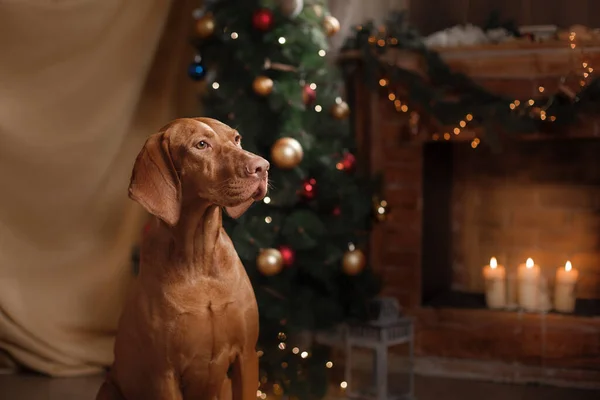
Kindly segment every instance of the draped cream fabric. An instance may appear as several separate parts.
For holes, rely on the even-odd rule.
[[[182,92],[176,89],[185,79],[186,65],[192,57],[186,52],[193,1],[146,0],[0,0],[0,356],[9,354],[20,364],[53,376],[68,376],[96,372],[112,362],[113,336],[131,271],[129,262],[131,248],[140,231],[143,216],[140,208],[127,198],[127,187],[133,161],[145,138],[181,112]]]

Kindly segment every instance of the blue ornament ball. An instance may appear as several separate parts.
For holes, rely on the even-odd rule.
[[[201,80],[205,77],[206,73],[206,69],[201,63],[197,62],[192,62],[189,67],[188,70],[188,74],[191,79],[196,80]]]

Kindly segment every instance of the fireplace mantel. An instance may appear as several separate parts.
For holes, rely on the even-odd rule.
[[[425,148],[431,144],[431,135],[424,134],[407,138],[402,134],[407,125],[406,113],[397,112],[384,91],[376,93],[365,88],[359,67],[348,83],[360,160],[370,173],[384,175],[385,197],[392,211],[387,221],[376,225],[372,233],[369,254],[371,265],[384,277],[384,294],[396,297],[407,312],[416,317],[416,353],[428,360],[446,360],[437,364],[438,372],[453,376],[462,372],[467,376],[474,376],[473,363],[488,362],[490,368],[478,368],[479,377],[497,380],[546,383],[600,388],[600,317],[550,314],[530,314],[517,311],[494,311],[486,309],[466,309],[449,306],[431,306],[423,303],[423,261],[433,256],[425,240],[427,230],[433,229],[424,225],[425,202],[424,179],[427,172]],[[442,54],[451,66],[468,74],[489,88],[521,99],[533,96],[542,84],[550,91],[557,89],[559,77],[569,69],[572,60],[565,60],[565,51],[553,44],[498,48],[446,49]],[[589,118],[559,135],[535,134],[519,137],[524,141],[579,139],[583,141],[600,137],[599,118]],[[392,60],[418,72],[421,68],[419,59],[406,53],[386,54],[386,62]],[[600,46],[590,44],[585,56],[600,69]],[[470,132],[463,130],[460,136],[453,136],[450,143],[470,141],[475,134],[485,140],[485,132]],[[449,210],[437,210],[432,218],[450,219]],[[437,179],[444,174],[444,168],[437,167]],[[435,232],[440,238],[445,232]]]

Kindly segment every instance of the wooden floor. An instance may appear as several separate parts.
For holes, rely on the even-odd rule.
[[[416,377],[416,390],[417,400],[545,400],[600,400],[600,391],[589,391],[548,387],[511,385],[427,377]],[[80,378],[73,378],[53,379],[32,375],[0,375],[0,400],[94,400],[96,392],[102,380],[99,376]]]

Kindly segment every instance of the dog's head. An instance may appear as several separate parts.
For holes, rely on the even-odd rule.
[[[131,178],[129,189],[129,197],[138,202],[149,212],[173,227],[179,220],[182,204],[200,199],[213,204],[224,207],[231,217],[238,218],[256,201],[262,200],[267,192],[269,162],[264,159],[241,148],[241,135],[234,129],[216,120],[208,118],[186,118],[173,121],[164,127],[157,133],[150,136],[136,159]]]

